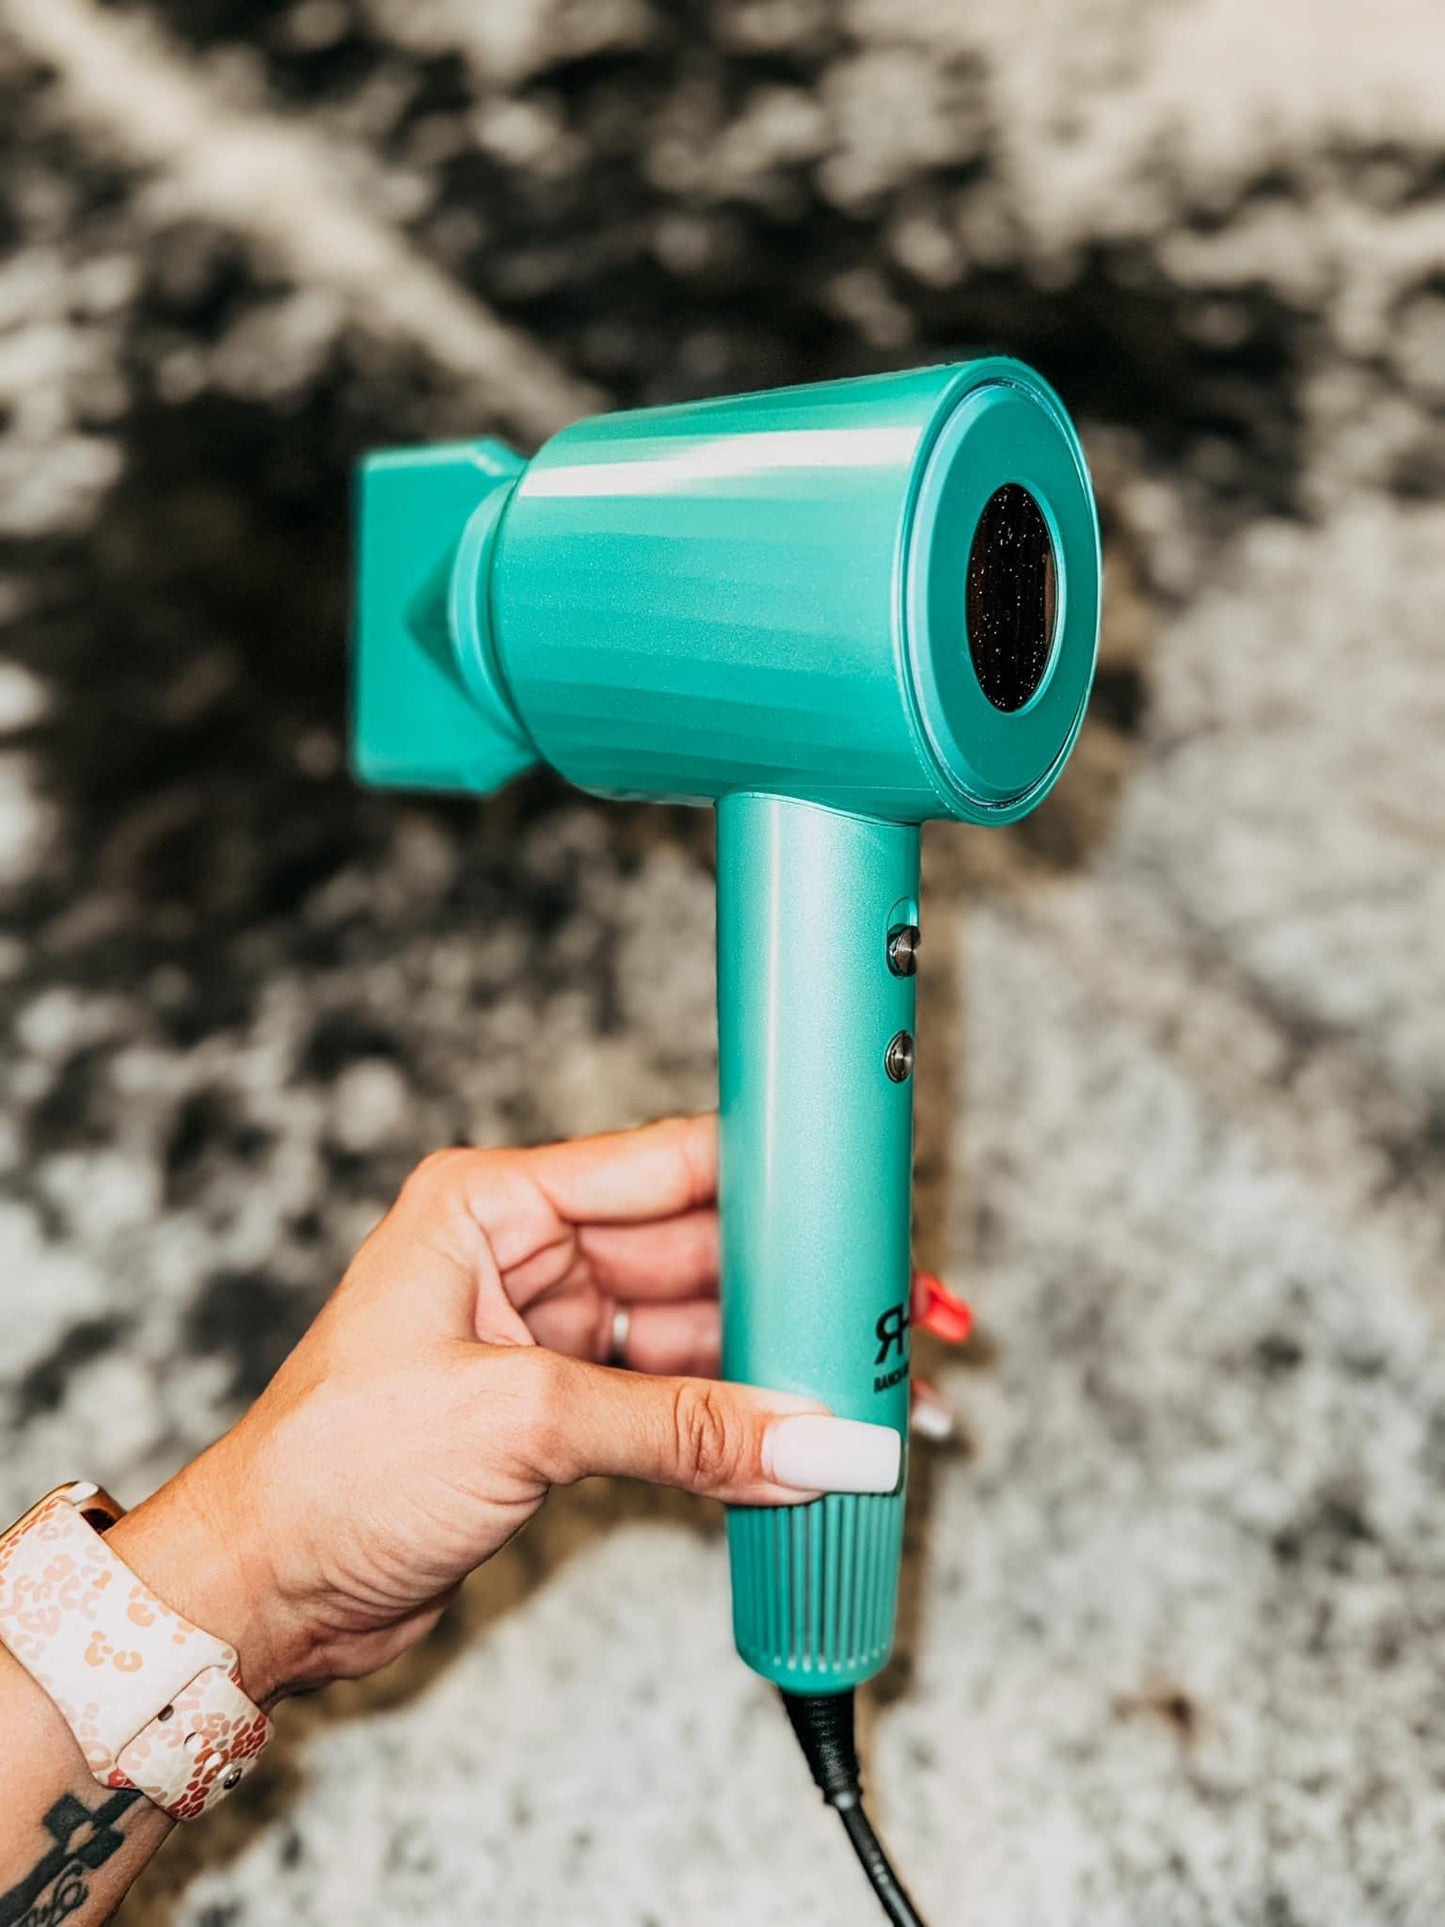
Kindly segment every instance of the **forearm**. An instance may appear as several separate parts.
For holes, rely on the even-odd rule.
[[[82,1927],[105,1921],[169,1832],[172,1823],[160,1810],[134,1791],[105,1789],[91,1775],[72,1734],[46,1694],[9,1653],[0,1648],[0,1927],[47,1927],[63,1921]]]
[[[70,1729],[45,1691],[11,1654],[0,1646],[0,1927],[48,1927],[63,1921],[82,1927],[107,1920],[174,1824],[160,1808],[134,1790],[106,1788],[93,1777]],[[242,1581],[241,1569],[226,1547],[224,1523],[213,1516],[208,1500],[214,1484],[191,1469],[110,1529],[108,1540],[127,1565],[162,1597],[198,1624],[237,1647],[246,1687],[259,1701],[274,1698],[278,1685],[258,1585]]]

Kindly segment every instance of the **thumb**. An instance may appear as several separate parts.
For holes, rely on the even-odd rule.
[[[893,1428],[834,1417],[815,1400],[708,1379],[640,1375],[551,1353],[549,1415],[538,1430],[539,1470],[551,1483],[570,1483],[593,1474],[635,1477],[736,1504],[788,1504],[829,1491],[887,1493],[897,1488],[901,1465],[901,1437]]]

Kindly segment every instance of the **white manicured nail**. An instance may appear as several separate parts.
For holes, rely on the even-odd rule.
[[[764,1436],[762,1458],[765,1474],[777,1484],[798,1491],[827,1492],[889,1493],[898,1485],[901,1461],[901,1438],[893,1428],[817,1414],[805,1414],[774,1421]]]

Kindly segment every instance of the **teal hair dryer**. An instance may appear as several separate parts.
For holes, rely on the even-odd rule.
[[[915,975],[919,928],[919,824],[934,817],[1003,825],[1033,809],[1058,777],[1081,727],[1096,660],[1101,560],[1095,504],[1078,437],[1050,387],[1016,361],[986,360],[599,417],[565,428],[528,461],[491,440],[375,454],[360,469],[354,723],[354,767],[369,784],[489,793],[538,762],[598,796],[715,804],[720,1085],[723,1372],[728,1377],[819,1398],[840,1415],[907,1430]],[[783,1689],[825,1795],[848,1816],[847,1766],[825,1761],[848,1690],[884,1666],[893,1636],[905,1497],[833,1495],[797,1508],[734,1510],[729,1519],[735,1637],[746,1662]]]

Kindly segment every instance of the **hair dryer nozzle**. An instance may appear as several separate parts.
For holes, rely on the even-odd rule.
[[[369,784],[489,793],[535,763],[537,753],[518,720],[491,645],[487,608],[488,556],[500,518],[524,462],[501,442],[487,440],[422,449],[382,451],[367,458],[358,475],[352,753],[355,772]]]

